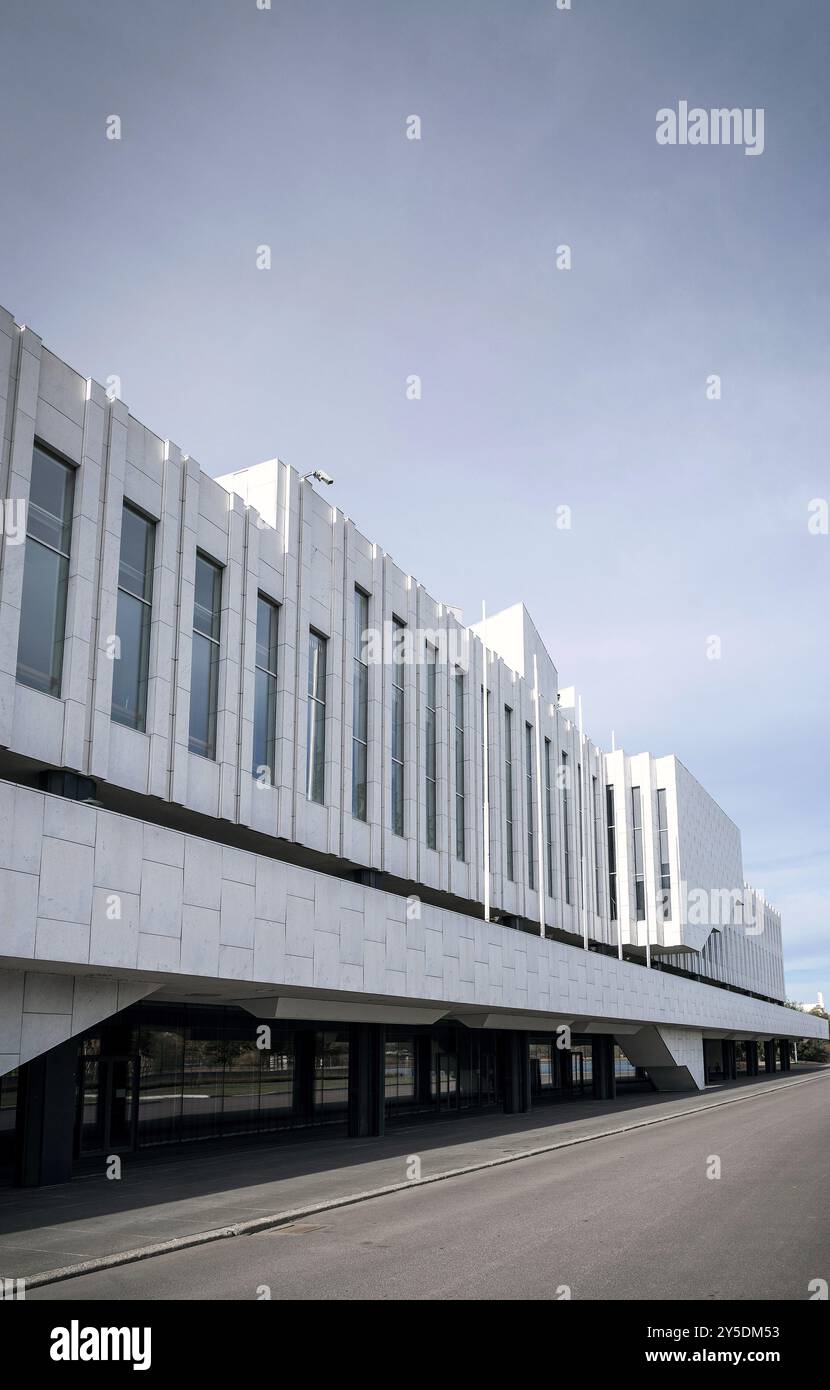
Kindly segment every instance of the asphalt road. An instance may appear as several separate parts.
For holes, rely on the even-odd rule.
[[[807,1299],[810,1279],[830,1279],[830,1078],[822,1076],[809,1083],[625,1134],[367,1202],[271,1232],[219,1242],[29,1291],[27,1299],[256,1300],[268,1289],[273,1300],[373,1299],[554,1299],[565,1285],[574,1299]],[[714,1158],[720,1159],[720,1178],[710,1177]]]

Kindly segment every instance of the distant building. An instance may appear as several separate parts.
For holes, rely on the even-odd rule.
[[[817,994],[817,1000],[813,1003],[800,1003],[799,1008],[806,1012],[810,1012],[815,1009],[819,1009],[826,1012],[823,993],[820,990]]]

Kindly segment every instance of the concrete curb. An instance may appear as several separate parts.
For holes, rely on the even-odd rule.
[[[587,1135],[578,1136],[423,1177],[417,1181],[404,1181],[307,1205],[266,1216],[182,1236],[106,1256],[96,1257],[73,1265],[41,1272],[25,1278],[25,1289],[41,1287],[89,1274],[233,1237],[250,1235],[291,1224],[300,1219],[359,1204],[382,1196],[420,1189],[427,1185],[510,1164],[515,1162],[655,1125],[678,1120],[714,1109],[765,1097],[782,1090],[807,1084],[828,1073],[823,1072],[788,1082],[777,1083],[761,1091],[714,1101],[672,1114],[637,1121]]]

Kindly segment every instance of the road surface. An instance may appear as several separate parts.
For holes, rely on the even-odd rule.
[[[270,1295],[272,1300],[554,1299],[568,1289],[573,1299],[767,1299],[806,1300],[811,1279],[830,1279],[830,1077],[823,1075],[808,1083],[627,1133],[356,1205],[260,1235],[230,1239],[28,1291],[28,1299],[162,1299],[255,1300]]]

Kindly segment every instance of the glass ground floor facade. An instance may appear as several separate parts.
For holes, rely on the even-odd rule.
[[[557,1035],[476,1029],[453,1023],[417,1026],[266,1020],[236,1006],[203,1006],[144,1001],[2,1078],[0,1085],[0,1177],[30,1185],[57,1181],[98,1166],[103,1155],[170,1152],[171,1146],[228,1138],[297,1132],[375,1135],[408,1121],[498,1110],[517,1113],[548,1102],[586,1097],[610,1098],[625,1090],[652,1089],[647,1073],[631,1064],[609,1035],[571,1035],[569,1049]],[[758,1065],[757,1048],[707,1042],[707,1067],[711,1079]]]
[[[540,1099],[589,1094],[594,1093],[594,1051],[598,1041],[589,1035],[573,1035],[571,1049],[559,1048],[556,1035],[532,1035],[529,1044],[532,1095],[534,1099]],[[651,1084],[644,1069],[635,1067],[627,1059],[619,1046],[613,1045],[613,1062],[615,1089],[621,1088],[651,1090]]]
[[[750,1076],[790,1069],[793,1048],[791,1042],[785,1039],[770,1039],[764,1042],[724,1039],[705,1039],[704,1044],[704,1054],[706,1083],[712,1085],[736,1079],[740,1076]]]
[[[375,1134],[413,1118],[528,1108],[537,1102],[605,1093],[597,1087],[594,1037],[573,1036],[571,1052],[558,1049],[556,1036],[473,1029],[453,1023],[428,1027],[261,1020],[240,1007],[183,1005],[148,1001],[139,1003],[2,1079],[0,1091],[0,1173],[11,1181],[22,1127],[38,1106],[51,1115],[58,1095],[63,1118],[54,1117],[51,1144],[64,1144],[72,1173],[96,1167],[103,1155],[169,1151],[170,1146],[237,1136],[275,1135],[299,1130]],[[611,1071],[612,1040],[604,1039],[606,1079]],[[633,1071],[618,1052],[615,1072]]]
[[[78,1043],[73,1153],[78,1164],[104,1153],[145,1149],[189,1141],[320,1127],[348,1126],[353,1027],[259,1020],[238,1007],[196,1007],[146,1003],[129,1010],[91,1032]],[[450,1024],[428,1028],[385,1026],[382,1033],[382,1102],[384,1126],[415,1116],[437,1116],[499,1108],[504,1104],[504,1063],[499,1033]],[[592,1040],[574,1037],[571,1053],[559,1051],[552,1035],[528,1039],[532,1098],[593,1094]]]

